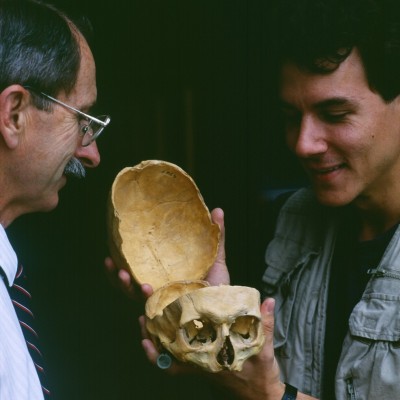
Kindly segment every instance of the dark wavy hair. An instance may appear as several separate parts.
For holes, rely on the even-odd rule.
[[[336,69],[340,64],[351,52],[356,47],[360,53],[371,89],[379,93],[384,100],[391,101],[400,94],[400,0],[275,0],[269,25],[271,29],[273,48],[271,55],[275,62],[275,66],[280,69],[283,63],[288,61],[293,62],[299,66],[315,73],[328,73]]]
[[[54,96],[61,91],[70,92],[76,83],[81,58],[79,45],[77,41],[77,33],[84,35],[84,29],[78,28],[78,24],[71,21],[64,13],[53,6],[36,0],[0,0],[0,91],[13,84],[19,84],[25,86],[29,86]],[[34,96],[34,102],[38,107],[43,108],[46,102],[38,96]]]

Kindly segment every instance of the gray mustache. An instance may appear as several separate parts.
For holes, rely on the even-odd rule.
[[[86,175],[86,171],[84,167],[80,161],[76,158],[75,157],[71,159],[70,159],[66,166],[65,165],[64,174],[68,176],[72,176],[79,179],[84,178]]]

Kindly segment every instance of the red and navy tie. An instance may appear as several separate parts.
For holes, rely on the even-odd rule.
[[[45,372],[43,365],[43,357],[38,345],[39,339],[34,327],[34,315],[30,309],[30,305],[31,295],[26,288],[26,276],[23,272],[23,268],[20,264],[13,286],[9,289],[9,293],[22,329],[27,345],[30,354],[36,367],[41,384],[45,399],[50,399],[50,392],[47,385]]]

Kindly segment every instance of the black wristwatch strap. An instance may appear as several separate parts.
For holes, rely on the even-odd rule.
[[[297,392],[298,392],[297,388],[296,388],[285,382],[285,387],[286,385],[284,396],[283,394],[282,400],[295,400],[297,397]]]

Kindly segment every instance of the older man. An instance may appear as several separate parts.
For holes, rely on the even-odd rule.
[[[52,210],[58,205],[58,192],[66,184],[68,175],[84,176],[85,167],[94,168],[100,163],[100,157],[95,141],[110,120],[108,116],[96,118],[87,114],[96,100],[95,62],[87,41],[79,28],[65,15],[53,7],[34,0],[1,0],[0,6],[0,213],[0,399],[43,399],[43,394],[36,368],[28,351],[23,334],[7,289],[13,285],[18,267],[17,257],[8,241],[5,229],[18,217],[27,213]]]

